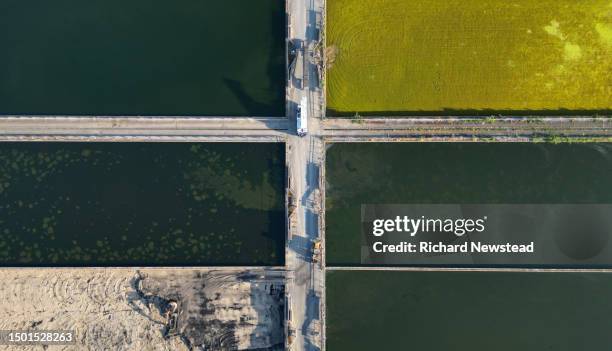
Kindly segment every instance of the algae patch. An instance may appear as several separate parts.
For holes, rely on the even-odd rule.
[[[596,31],[599,35],[601,41],[607,45],[611,47],[612,47],[612,24],[597,23],[595,26]]]

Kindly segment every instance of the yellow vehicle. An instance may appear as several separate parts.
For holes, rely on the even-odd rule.
[[[321,246],[322,248],[321,241],[319,240],[315,240],[314,242],[313,240],[312,253],[312,259],[314,263],[315,263],[319,262],[319,258],[321,253]]]

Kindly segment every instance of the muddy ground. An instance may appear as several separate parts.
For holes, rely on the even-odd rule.
[[[54,330],[67,329],[76,331],[77,345],[49,346],[50,350],[170,350],[241,350],[258,349],[271,350],[282,349],[284,338],[283,326],[284,272],[272,269],[137,269],[119,268],[39,269],[0,269],[0,330]],[[41,346],[12,346],[8,350],[42,350]]]

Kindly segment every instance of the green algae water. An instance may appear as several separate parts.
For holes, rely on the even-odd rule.
[[[285,222],[284,217],[284,179],[285,157],[284,145],[280,143],[207,143],[0,143],[0,266],[80,266],[239,265],[282,265],[284,261]]]
[[[284,2],[277,0],[229,0],[213,1],[191,0],[166,1],[158,0],[97,0],[89,1],[67,0],[48,1],[38,0],[5,0],[0,3],[0,114],[85,115],[223,115],[284,116],[285,76],[285,27]]]
[[[611,114],[612,105],[612,0],[424,0],[402,1],[377,0],[329,0],[327,4],[327,42],[330,62],[327,75],[327,105],[329,114],[354,116],[356,112],[365,115],[484,115],[495,114],[520,115]]]
[[[612,319],[612,303],[609,298],[612,293],[612,275],[608,273],[582,273],[436,272],[332,271],[327,274],[327,350],[332,351],[407,350],[436,351],[442,350],[501,351],[532,351],[553,350],[557,351],[606,350],[612,343],[612,334],[608,331]]]
[[[612,144],[603,143],[553,144],[545,143],[339,143],[331,145],[326,154],[326,249],[328,265],[352,265],[360,263],[361,231],[361,204],[545,204],[549,203],[568,204],[607,204],[612,202]]]

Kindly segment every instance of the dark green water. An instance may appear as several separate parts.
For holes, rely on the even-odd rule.
[[[612,144],[478,143],[340,143],[332,145],[327,151],[326,170],[326,237],[327,263],[331,265],[360,264],[360,204],[446,203],[612,203]]]
[[[327,350],[333,351],[408,350],[431,351],[449,350],[488,351],[551,351],[607,350],[612,344],[612,334],[609,327],[612,322],[612,275],[605,273],[512,273],[490,272],[360,272],[335,271],[327,274]]]
[[[67,0],[2,0],[0,7],[0,114],[131,115],[237,115],[284,116],[285,78],[284,58],[285,36],[284,2],[279,0],[226,0],[214,1],[192,0],[165,1],[159,0],[95,0],[89,1]]]
[[[198,143],[0,143],[0,265],[147,265],[282,265],[284,261],[285,222],[284,217],[284,180],[285,156],[283,144]]]

